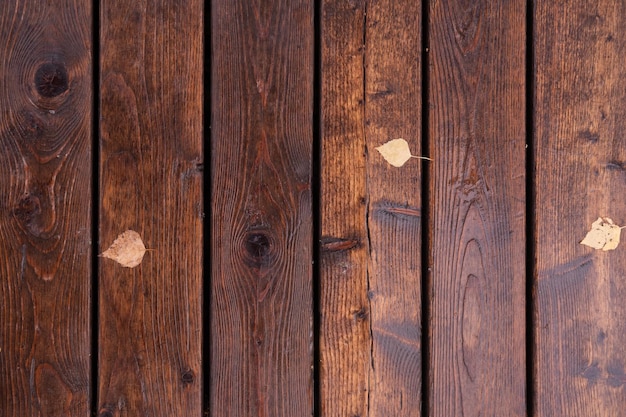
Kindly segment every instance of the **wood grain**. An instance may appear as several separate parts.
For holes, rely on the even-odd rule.
[[[211,347],[210,416],[306,416],[312,414],[312,244],[311,179],[313,128],[313,63],[314,54],[313,3],[305,0],[270,0],[257,2],[239,1],[212,2],[211,25],[212,49],[211,77],[212,135],[211,151],[212,173],[212,234],[211,239],[212,273],[210,312],[211,316]]]
[[[84,416],[90,412],[90,383],[91,209],[91,118],[92,114],[91,1],[62,1],[53,2],[37,1],[4,1],[0,3],[0,235],[0,395],[0,415],[8,417],[65,415]]]
[[[322,416],[419,416],[421,399],[420,300],[421,237],[420,164],[414,159],[401,168],[391,167],[374,148],[388,141],[402,136],[410,143],[413,153],[420,154],[421,120],[421,25],[420,2],[409,1],[353,2],[325,1],[322,6],[322,111],[321,298],[321,390]]]
[[[321,182],[320,211],[321,226],[320,257],[320,374],[321,416],[368,416],[369,378],[371,362],[370,304],[368,299],[367,271],[369,244],[367,237],[367,172],[364,121],[364,56],[365,2],[349,2],[338,0],[322,1],[321,18],[321,77],[322,81],[321,96]]]
[[[200,0],[154,1],[102,0],[101,4],[100,121],[100,253],[108,248],[117,236],[128,229],[138,232],[150,250],[136,269],[125,268],[110,259],[99,258],[99,363],[98,408],[100,417],[201,415],[201,359],[202,221],[202,194],[203,158],[202,154],[203,6]]]
[[[535,9],[535,118],[536,166],[535,173],[536,203],[537,269],[535,327],[536,416],[615,416],[623,414],[626,407],[626,310],[624,303],[626,296],[626,260],[621,244],[615,251],[601,252],[579,244],[595,220],[601,216],[611,217],[620,227],[626,224],[626,204],[623,197],[626,191],[626,149],[623,134],[626,127],[626,93],[622,85],[626,74],[623,64],[626,54],[626,9],[624,3],[607,0],[589,1],[571,0],[552,4],[538,2]]]
[[[430,14],[430,46],[429,141],[433,161],[430,188],[431,237],[430,318],[430,416],[526,416],[525,376],[525,121],[525,1],[498,2],[449,0],[432,3]]]
[[[412,159],[399,169],[388,164],[374,148],[390,140],[401,137],[407,141],[414,155],[421,155],[422,114],[421,91],[421,2],[410,0],[369,1],[366,13],[364,101],[367,160],[367,230],[369,242],[368,277],[368,296],[370,300],[370,328],[372,340],[372,365],[370,373],[369,416],[419,416],[421,401],[421,237],[422,217],[421,186],[421,161]]]

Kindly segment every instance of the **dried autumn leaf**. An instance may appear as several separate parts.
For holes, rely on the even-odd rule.
[[[118,236],[110,247],[100,255],[103,257],[111,259],[128,268],[133,268],[139,265],[142,261],[144,255],[147,250],[139,234],[132,230],[127,230]]]
[[[616,249],[619,244],[621,231],[622,227],[615,225],[612,219],[607,217],[604,218],[600,217],[592,224],[591,229],[580,243],[587,246],[605,251]]]
[[[390,165],[397,167],[401,167],[411,158],[431,160],[430,158],[412,155],[407,141],[402,138],[398,138],[389,141],[382,145],[375,148]]]

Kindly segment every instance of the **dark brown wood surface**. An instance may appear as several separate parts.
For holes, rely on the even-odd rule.
[[[355,2],[325,1],[322,6],[322,119],[321,238],[321,414],[325,416],[414,416],[420,414],[421,368],[420,331],[420,250],[421,244],[420,163],[413,159],[400,169],[389,165],[374,148],[392,139],[406,138],[415,154],[420,154],[421,124],[421,24],[420,3],[412,1]]]
[[[312,249],[311,177],[313,132],[313,70],[314,48],[313,3],[305,0],[271,0],[258,2],[238,1],[212,1],[211,28],[212,46],[211,89],[212,123],[211,160],[212,164],[211,225],[212,264],[210,312],[211,345],[210,416],[265,416],[311,416],[313,406]]]
[[[0,413],[3,417],[44,416],[85,416],[90,413],[90,362],[91,228],[92,116],[91,1],[35,1],[0,1]]]
[[[611,0],[585,1],[571,0],[563,2],[538,2],[535,11],[535,125],[536,167],[535,171],[537,258],[536,311],[535,322],[536,356],[535,360],[537,416],[619,416],[626,410],[626,282],[626,259],[623,243],[613,251],[596,250],[579,244],[598,217],[608,217],[621,226],[626,225],[626,139],[626,93],[624,89],[626,46],[626,5]]]
[[[0,416],[209,416],[213,417],[336,416],[620,416],[626,408],[626,259],[623,244],[607,252],[579,244],[595,220],[605,216],[626,227],[626,88],[626,4],[609,0],[548,2],[504,1],[321,0],[214,0],[207,6],[201,0],[100,0],[98,12],[85,0],[1,0],[0,5]],[[139,266],[128,268],[100,255],[126,229],[138,232],[149,249]],[[397,137],[406,139],[413,155],[428,153],[433,162],[413,159],[398,168],[387,163],[375,148]],[[97,20],[99,45],[91,45]],[[204,169],[205,149],[212,169]]]
[[[203,215],[202,196],[203,161],[202,157],[203,5],[200,0],[148,1],[102,0],[101,4],[100,63],[100,250],[106,250],[118,235],[128,229],[138,232],[150,250],[138,267],[126,268],[109,259],[99,258],[98,412],[100,417],[135,416],[201,416],[201,392],[202,380],[201,357],[202,219]]]
[[[430,54],[429,137],[432,162],[430,190],[431,235],[430,318],[430,415],[446,417],[457,416],[526,416],[525,377],[525,225],[525,1],[503,2],[450,0],[433,2],[430,12]]]

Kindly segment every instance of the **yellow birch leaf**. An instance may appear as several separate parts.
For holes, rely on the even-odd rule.
[[[124,267],[133,268],[139,265],[142,261],[144,255],[147,250],[139,234],[132,230],[127,230],[118,236],[110,247],[100,255],[103,257],[114,260]]]
[[[592,224],[591,229],[580,243],[581,244],[597,249],[605,251],[616,249],[620,241],[621,227],[615,224],[611,218],[606,217],[604,218],[600,217]]]
[[[388,163],[395,167],[402,167],[409,159],[414,158],[431,160],[430,158],[412,155],[407,141],[402,138],[398,138],[389,141],[382,145],[375,148],[383,157]]]

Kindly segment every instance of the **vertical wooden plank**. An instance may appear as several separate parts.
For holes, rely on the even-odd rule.
[[[0,179],[0,324],[0,415],[10,417],[44,415],[84,416],[90,413],[90,358],[91,219],[92,121],[91,1],[14,1],[0,2]]]
[[[150,415],[154,416],[201,415],[201,365],[202,197],[202,91],[203,69],[202,51],[203,5],[200,0],[141,0],[130,2],[119,0],[101,0],[101,69],[100,248],[105,251],[119,234],[129,229],[139,233],[150,250],[136,268],[126,268],[110,259],[100,258],[99,297],[100,312],[99,347],[99,411],[101,417]]]
[[[341,0],[323,0],[321,12],[321,118],[321,179],[320,213],[321,219],[320,278],[320,374],[321,416],[368,416],[369,378],[371,355],[370,311],[367,279],[369,248],[367,237],[367,212],[366,153],[364,123],[364,59],[365,1],[351,3]]]
[[[588,1],[571,0],[557,3],[537,2],[535,10],[535,114],[536,168],[535,172],[537,257],[536,308],[536,408],[538,416],[621,416],[626,408],[626,282],[626,260],[622,244],[614,251],[595,250],[579,244],[597,217],[610,217],[620,226],[626,225],[626,143],[624,139],[626,108],[626,92],[622,84],[626,74],[623,63],[626,57],[626,7],[624,3],[607,0]]]
[[[421,356],[420,341],[421,191],[420,164],[415,159],[399,169],[389,165],[374,148],[392,139],[405,137],[415,155],[420,153],[421,125],[421,3],[413,1],[342,2],[324,1],[322,13],[322,116],[323,120],[322,173],[322,234],[321,301],[322,416],[415,416],[420,414]]]
[[[520,0],[504,2],[441,0],[433,3],[430,12],[430,114],[429,138],[433,162],[430,188],[432,223],[431,263],[432,268],[431,285],[430,414],[435,416],[526,415],[525,394],[525,198],[525,2]]]
[[[421,204],[421,162],[413,158],[400,168],[393,167],[386,162],[375,148],[392,139],[404,138],[415,155],[421,155],[421,2],[413,0],[386,0],[382,1],[369,1],[366,12],[364,100],[367,159],[367,231],[369,242],[368,275],[368,296],[370,300],[370,328],[372,340],[372,360],[370,372],[369,412],[371,416],[419,416],[421,400]]]
[[[212,199],[211,363],[210,404],[211,416],[288,416],[312,414],[312,246],[311,179],[313,128],[313,58],[314,52],[313,3],[305,0],[269,0],[257,2],[239,1],[212,1],[212,70]]]

